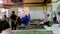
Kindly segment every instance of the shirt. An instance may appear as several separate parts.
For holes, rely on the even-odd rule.
[[[17,16],[14,14],[13,14],[9,17],[13,20],[16,20]]]

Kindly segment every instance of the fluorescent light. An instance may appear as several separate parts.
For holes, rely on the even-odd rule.
[[[0,0],[0,4],[3,4],[3,0]]]

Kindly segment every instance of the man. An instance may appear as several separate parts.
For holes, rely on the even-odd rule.
[[[17,19],[17,24],[20,25],[22,24],[22,20],[19,15]]]
[[[50,15],[48,14],[46,15],[45,16],[45,25],[49,25],[50,19]]]
[[[2,20],[4,17],[2,13],[0,13],[0,34],[2,31]]]
[[[6,33],[6,31],[7,31],[8,34],[10,34],[11,33],[11,31],[7,31],[7,28],[8,30],[11,30],[9,23],[7,21],[5,21],[5,19],[4,19],[4,15],[0,13],[0,33],[3,34],[4,31],[4,34]],[[5,31],[6,30],[6,31]],[[9,33],[8,32],[9,32]]]
[[[11,29],[9,24],[5,19],[1,19],[0,23],[1,25],[2,30],[1,28],[1,34],[11,34]]]
[[[29,18],[26,14],[22,19],[24,25],[27,26],[27,25],[29,21]]]
[[[8,19],[6,15],[4,15],[4,19],[8,22]]]
[[[16,16],[14,11],[12,11],[12,15],[10,16],[11,20],[11,25],[13,31],[13,29],[16,30],[16,25],[17,27],[16,20],[17,16]]]

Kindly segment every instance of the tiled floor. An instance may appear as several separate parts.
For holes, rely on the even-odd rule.
[[[52,30],[53,32],[53,34],[60,34],[60,29],[59,24],[56,24],[52,25],[52,27],[43,26],[47,29],[44,30]],[[6,29],[8,30],[4,30],[1,34],[11,34],[11,29]],[[40,29],[30,29],[33,30],[42,30]]]
[[[20,30],[12,31],[12,34],[52,34],[54,33],[50,30],[45,30],[37,29],[39,30],[35,29],[30,29],[32,30]]]
[[[59,24],[56,24],[52,25],[52,27],[49,27],[45,26],[46,30],[52,30],[53,32],[53,34],[60,34],[60,28]]]
[[[7,28],[9,29],[3,30],[1,34],[11,34],[11,30],[12,32],[11,28]]]
[[[54,24],[50,27],[44,26],[45,28],[45,30],[52,30],[53,32],[53,34],[60,34],[60,28],[59,24]],[[30,28],[30,29],[31,30],[40,30],[40,27],[35,27],[37,28]],[[26,30],[29,30],[29,27],[28,29]]]

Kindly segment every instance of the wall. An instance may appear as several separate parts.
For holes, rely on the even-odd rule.
[[[31,7],[29,8],[30,16],[31,19],[41,19],[42,18],[43,20],[44,16],[44,12],[46,12],[46,7],[40,6],[38,7]]]
[[[15,11],[16,16],[18,13],[18,9],[16,7],[12,7],[11,9],[10,7],[10,13],[13,11]]]
[[[29,14],[29,7],[23,7],[21,8],[22,7],[18,8],[18,12],[19,10],[18,15],[19,16],[24,17],[24,16]]]
[[[60,1],[56,2],[53,2],[52,5],[52,9],[53,13],[55,13],[57,17],[58,22],[60,22],[60,15],[58,15],[58,13],[60,10]]]
[[[31,19],[43,19],[45,16],[45,14],[50,14],[50,17],[52,17],[52,11],[51,7],[47,7],[47,8],[46,10],[46,6],[40,6],[38,7],[31,7],[29,8],[30,16]],[[51,19],[50,20],[51,22]]]
[[[40,6],[36,7],[14,7],[9,10],[11,11],[15,11],[17,16],[18,13],[18,16],[24,17],[22,16],[30,14],[31,19],[37,19],[44,18],[44,13],[46,13],[46,6]],[[19,10],[19,14],[18,12]],[[36,17],[36,15],[37,15],[37,16]]]

